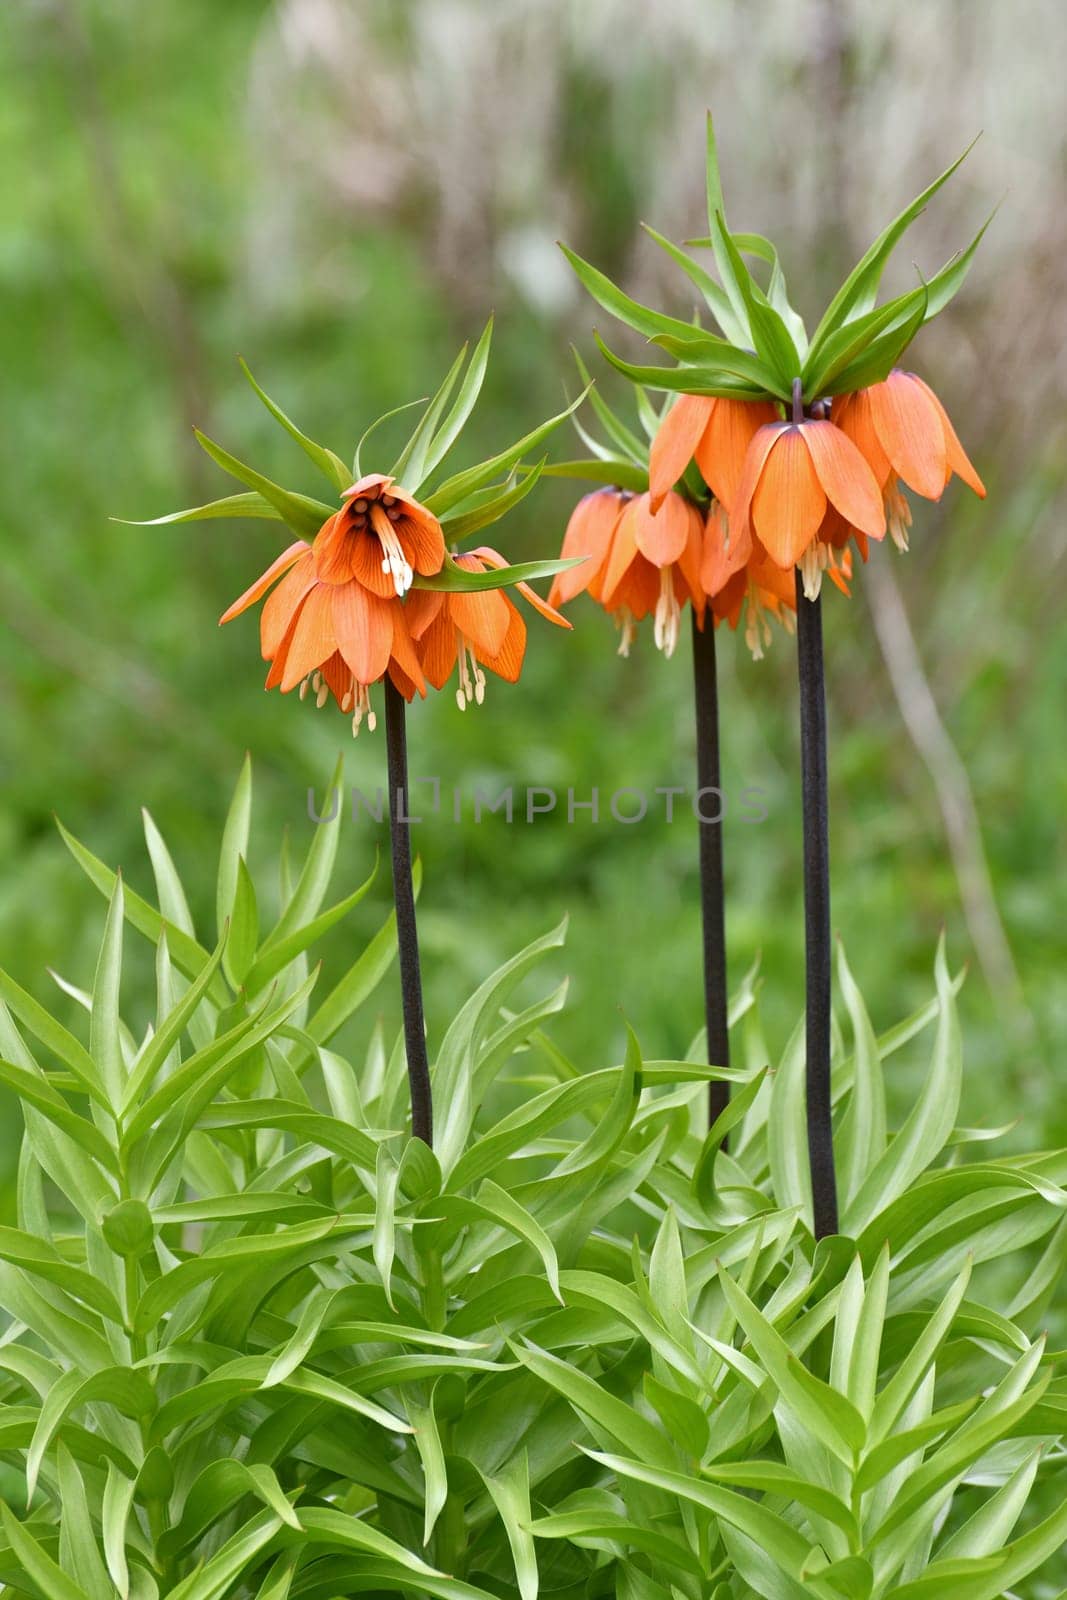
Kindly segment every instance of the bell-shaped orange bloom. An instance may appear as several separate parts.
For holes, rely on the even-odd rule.
[[[748,563],[734,572],[711,600],[711,610],[716,622],[723,621],[736,631],[744,615],[744,638],[754,660],[761,660],[772,639],[771,618],[776,619],[789,634],[795,627],[795,590],[792,573],[779,567],[761,552],[756,551]]]
[[[355,734],[365,717],[371,731],[377,722],[370,704],[369,688],[387,674],[407,700],[427,690],[400,599],[374,593],[356,578],[323,580],[319,572],[319,533],[313,546],[301,540],[290,546],[220,618],[220,624],[230,621],[269,593],[260,618],[262,656],[271,663],[265,686],[286,693],[299,686],[302,699],[311,688],[320,708],[331,694],[343,712],[351,714]]]
[[[802,567],[805,591],[811,598],[818,594],[822,572],[829,563],[829,541],[824,535],[829,513],[837,513],[847,527],[869,537],[883,538],[887,526],[880,486],[860,449],[833,423],[821,420],[767,424],[756,433],[746,455],[741,486],[730,516],[730,543],[737,566],[749,559],[754,539],[781,568]]]
[[[651,446],[649,461],[651,508],[655,512],[694,458],[703,478],[717,500],[729,510],[741,485],[743,466],[748,448],[759,427],[777,420],[778,412],[772,403],[682,394],[668,411]]]
[[[459,665],[456,699],[461,711],[472,703],[483,704],[486,682],[484,667],[509,683],[518,681],[525,656],[527,632],[521,613],[504,589],[467,592],[413,591],[403,609],[426,679],[439,690]],[[504,557],[490,547],[483,547],[455,558],[455,564],[467,571],[480,573],[508,565]],[[523,581],[514,586],[534,609],[554,624],[569,629],[572,625]]]
[[[671,656],[679,637],[681,608],[688,598],[702,620],[707,599],[699,581],[705,522],[698,508],[677,493],[667,493],[653,514],[649,492],[634,495],[614,488],[595,491],[582,498],[568,522],[561,557],[586,557],[582,565],[556,576],[550,594],[550,604],[563,604],[585,590],[612,615],[621,632],[620,654],[627,655],[639,621],[653,613],[656,645]]]
[[[963,448],[943,406],[930,387],[917,375],[896,369],[884,381],[833,401],[833,422],[855,443],[869,464],[885,500],[889,530],[898,548],[907,549],[907,530],[911,522],[910,510],[899,487],[900,481],[924,498],[938,501],[955,473],[982,499],[987,492]]]
[[[342,584],[354,579],[380,597],[403,596],[410,588],[415,574],[432,575],[441,570],[446,554],[443,532],[437,518],[389,477],[374,473],[362,478],[343,494],[344,505],[323,525],[314,542],[317,577],[326,584]]]

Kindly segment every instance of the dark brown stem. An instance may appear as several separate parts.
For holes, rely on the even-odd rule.
[[[406,733],[406,701],[387,677],[384,683],[392,866],[405,1042],[412,1114],[412,1134],[432,1148],[433,1136],[432,1098],[426,1040],[407,806],[409,799]]]
[[[723,870],[722,805],[717,803],[718,821],[706,821],[703,799],[698,804],[700,886],[702,920],[704,1001],[708,1063],[726,1068],[730,1065]],[[721,776],[715,626],[709,605],[703,628],[699,626],[695,610],[692,615],[692,636],[698,789],[721,792]],[[729,1104],[729,1082],[715,1080],[709,1084],[709,1126]]]
[[[806,995],[806,1094],[807,1130],[813,1203],[814,1234],[817,1239],[838,1232],[837,1196],[832,1133],[830,1057],[831,1053],[831,935],[826,718],[821,613],[821,601],[804,596],[802,573],[797,569],[796,588],[802,785]]]

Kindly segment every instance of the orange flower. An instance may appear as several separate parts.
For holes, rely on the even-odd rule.
[[[775,421],[779,415],[772,402],[748,402],[731,399],[682,394],[668,411],[650,448],[649,475],[652,510],[657,512],[668,492],[683,474],[694,458],[705,482],[719,502],[729,509],[740,487],[745,456],[752,439],[761,426]]]
[[[384,474],[366,475],[343,494],[345,504],[321,528],[314,542],[316,574],[323,583],[340,584],[355,579],[366,589],[383,598],[393,594],[403,596],[411,586],[414,574],[431,575],[440,571],[445,559],[445,542],[439,521],[423,506]]]
[[[483,703],[486,681],[483,666],[509,683],[519,680],[526,648],[526,626],[517,607],[503,589],[469,592],[413,591],[404,609],[425,677],[439,690],[459,663],[459,685],[455,695],[461,711],[473,702]],[[490,547],[481,548],[455,558],[456,566],[478,573],[508,565],[504,557]],[[569,629],[572,625],[541,598],[527,583],[514,585],[537,611],[557,625]]]
[[[841,519],[849,531],[876,538],[884,537],[886,521],[879,485],[863,454],[850,438],[831,422],[820,420],[767,424],[754,435],[745,459],[742,481],[729,521],[731,558],[738,567],[749,558],[755,539],[780,568],[802,567],[805,593],[812,599],[818,594],[823,570],[828,566]]]
[[[331,518],[311,546],[301,539],[290,546],[222,616],[219,624],[228,622],[262,598],[276,584],[260,615],[262,657],[271,663],[265,686],[287,693],[299,685],[302,699],[311,687],[320,708],[331,694],[343,712],[352,714],[354,735],[365,717],[372,732],[377,721],[370,704],[369,688],[387,674],[408,701],[416,691],[425,696],[425,684],[400,599],[376,594],[356,578],[323,580],[320,574],[320,542],[337,520]]]
[[[679,636],[681,607],[688,598],[702,620],[707,598],[699,580],[705,523],[697,507],[677,493],[666,493],[654,514],[649,492],[635,495],[613,488],[595,491],[581,499],[568,524],[561,553],[564,558],[585,556],[584,564],[557,575],[551,588],[550,604],[563,604],[585,590],[612,615],[622,634],[619,654],[628,655],[638,621],[653,613],[656,645],[670,656]]]
[[[899,488],[898,479],[924,498],[939,500],[954,473],[984,499],[986,490],[963,448],[943,406],[929,386],[915,374],[896,369],[883,382],[842,397],[833,404],[833,422],[856,444],[871,467],[884,498],[891,536],[900,549],[907,550],[907,530],[911,522],[910,508]]]

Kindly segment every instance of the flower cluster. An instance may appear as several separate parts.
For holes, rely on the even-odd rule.
[[[525,653],[526,630],[517,608],[499,589],[452,593],[411,589],[416,576],[433,577],[442,570],[447,553],[439,519],[389,476],[374,474],[362,477],[342,494],[342,507],[325,521],[312,542],[295,542],[222,614],[221,624],[232,620],[269,593],[260,618],[261,653],[270,666],[265,686],[287,692],[299,686],[301,700],[311,690],[320,709],[332,696],[343,713],[351,715],[354,735],[364,722],[372,732],[376,724],[369,689],[387,676],[408,701],[427,692],[427,682],[440,689],[459,665],[459,707],[484,700],[485,668],[510,682],[518,681]],[[460,571],[482,573],[508,566],[499,553],[484,547],[454,560]],[[518,589],[549,620],[565,628],[571,625],[521,580]]]
[[[385,679],[408,701],[458,674],[457,701],[461,709],[484,700],[487,670],[512,683],[521,673],[526,647],[526,623],[504,589],[513,585],[535,610],[555,625],[569,629],[571,624],[534,592],[527,579],[554,576],[566,563],[545,560],[513,565],[488,545],[460,554],[459,542],[502,517],[536,485],[544,462],[520,472],[521,462],[574,408],[550,419],[505,450],[430,487],[435,472],[458,438],[480,392],[488,360],[491,321],[468,362],[465,347],[388,473],[361,471],[361,450],[384,417],[365,432],[351,471],[335,453],[304,435],[243,369],[258,397],[332,484],[334,504],[284,489],[198,432],[204,451],[251,491],[153,520],[167,523],[225,516],[276,518],[299,535],[221,616],[225,624],[264,599],[260,623],[261,656],[270,664],[265,687],[312,697],[321,709],[331,698],[351,720],[353,733],[377,726],[370,690]]]
[[[669,655],[679,635],[679,608],[689,599],[698,628],[710,617],[737,627],[743,615],[748,645],[758,657],[770,637],[768,616],[790,625],[798,586],[809,600],[818,598],[824,573],[848,594],[854,544],[862,561],[886,532],[904,550],[912,515],[901,486],[937,501],[955,474],[983,498],[986,492],[938,398],[922,379],[898,366],[901,356],[921,325],[944,306],[962,283],[980,236],[927,283],[880,306],[875,305],[882,269],[900,235],[954,170],[946,172],[887,228],[844,282],[811,339],[789,301],[775,248],[759,235],[732,235],[726,227],[714,140],[709,122],[707,175],[709,238],[691,242],[712,248],[718,280],[676,246],[651,233],[699,288],[722,333],[713,333],[634,302],[592,266],[566,251],[578,278],[601,305],[677,359],[675,368],[636,366],[599,348],[634,384],[647,445],[593,397],[610,441],[606,446],[584,435],[596,458],[567,464],[568,473],[608,483],[614,466],[621,472],[616,482],[585,497],[574,511],[564,541],[564,555],[587,558],[585,565],[556,578],[552,598],[562,604],[583,589],[608,610],[622,630],[625,654],[639,620],[652,614],[656,644]],[[770,265],[770,281],[765,291],[744,260],[746,254]],[[667,390],[667,408],[657,414],[647,390]]]

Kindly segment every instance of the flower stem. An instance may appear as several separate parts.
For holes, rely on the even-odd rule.
[[[700,881],[703,942],[703,972],[708,1064],[726,1067],[730,1064],[728,1021],[727,968],[724,915],[722,805],[718,803],[719,821],[704,821],[703,805],[698,803]],[[709,606],[703,629],[692,612],[692,640],[698,789],[721,791],[715,624]],[[709,1084],[709,1126],[729,1104],[729,1082],[714,1081]]]
[[[412,1114],[412,1134],[432,1148],[432,1100],[426,1040],[407,806],[409,797],[406,731],[406,701],[387,676],[384,683],[392,866],[405,1041]]]
[[[807,1129],[815,1238],[838,1232],[837,1196],[832,1135],[830,1063],[831,1045],[831,941],[826,714],[820,598],[811,600],[804,595],[802,573],[796,570],[796,589],[804,846],[803,851],[806,978],[806,1089]]]

